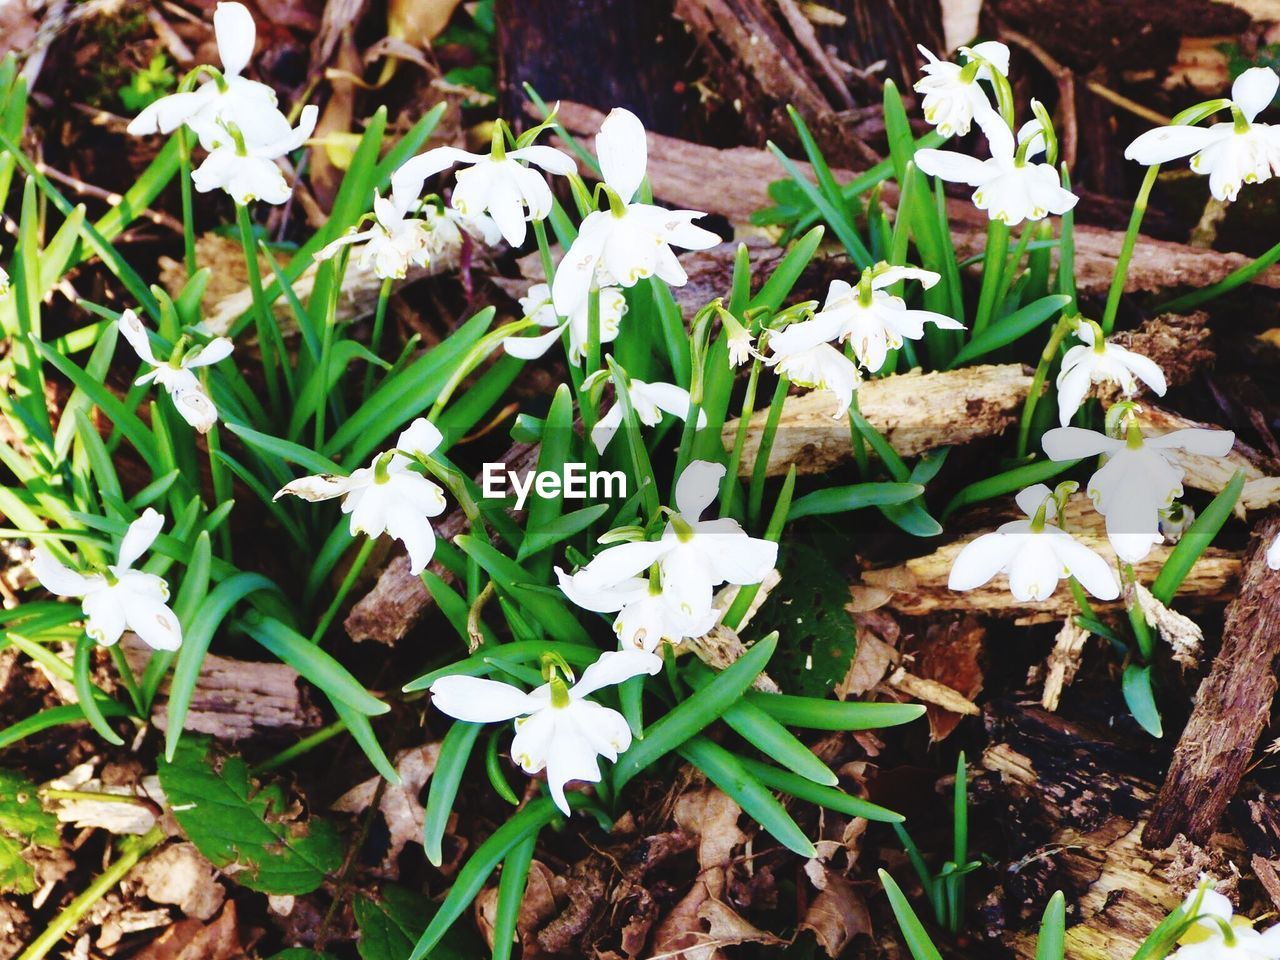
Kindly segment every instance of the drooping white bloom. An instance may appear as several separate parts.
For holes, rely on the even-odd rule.
[[[575,575],[573,587],[589,595],[627,582],[658,564],[662,594],[685,618],[702,619],[712,609],[713,588],[725,582],[740,585],[760,583],[776,563],[778,544],[749,536],[734,519],[700,520],[701,515],[717,497],[726,467],[706,461],[692,461],[676,482],[675,509],[659,541],[628,542],[606,549]]]
[[[502,233],[495,221],[487,214],[464,215],[451,207],[441,209],[432,203],[424,207],[422,216],[428,232],[428,250],[431,257],[456,254],[464,243],[464,237],[488,246],[496,245],[502,238]]]
[[[167,134],[185,124],[201,137],[202,143],[208,137],[218,137],[223,130],[223,120],[235,123],[250,137],[255,124],[276,112],[277,96],[270,87],[241,76],[253,53],[256,41],[256,27],[248,8],[237,2],[220,2],[216,6],[213,20],[219,56],[223,66],[221,77],[207,80],[194,92],[180,92],[162,98],[149,105],[130,122],[127,129],[131,135]]]
[[[375,457],[368,467],[359,468],[347,477],[321,474],[299,478],[277,492],[274,499],[289,494],[314,502],[342,497],[342,512],[350,515],[350,532],[376,538],[385,532],[403,543],[409,555],[411,575],[417,576],[431,560],[435,549],[435,534],[429,519],[442,514],[446,505],[442,489],[430,479],[412,469],[415,459],[428,457],[444,440],[439,431],[428,419],[418,418],[399,434],[395,448]]]
[[[1058,173],[1049,164],[1032,162],[1030,158],[1044,151],[1044,139],[1037,124],[1023,127],[1023,148],[1019,151],[1012,132],[1002,120],[982,124],[990,147],[991,157],[983,161],[955,151],[923,149],[916,152],[914,160],[921,171],[950,182],[963,183],[977,188],[972,197],[976,208],[987,211],[989,218],[1013,226],[1026,220],[1039,221],[1049,214],[1062,214],[1074,207],[1079,198],[1061,186]]]
[[[511,337],[503,341],[506,352],[522,359],[533,359],[543,356],[550,347],[559,340],[567,326],[569,333],[569,362],[576,365],[582,363],[589,338],[589,303],[584,301],[570,318],[562,320],[556,313],[551,297],[550,287],[545,283],[531,285],[526,296],[519,301],[525,316],[544,328],[550,328],[547,333],[534,337]],[[612,342],[618,335],[622,319],[628,309],[625,296],[619,288],[611,287],[600,290],[599,338],[601,344]]]
[[[182,638],[181,625],[167,605],[169,591],[167,583],[157,575],[132,569],[133,565],[152,545],[164,525],[164,517],[149,507],[139,518],[130,524],[118,550],[115,564],[108,565],[104,571],[84,574],[65,566],[43,547],[35,549],[32,571],[43,587],[56,595],[81,598],[87,636],[106,647],[115,644],[126,630],[132,631],[153,649],[171,651],[179,648]]]
[[[656,275],[672,286],[683,286],[688,278],[671,247],[702,251],[721,242],[717,235],[692,223],[705,214],[689,210],[672,210],[634,201],[647,170],[647,141],[642,123],[632,112],[616,107],[605,119],[596,138],[596,148],[610,208],[588,214],[579,227],[579,233],[557,268],[552,286],[553,301],[560,316],[572,316],[594,286],[602,289],[612,285],[631,287],[641,279]]]
[[[676,644],[687,638],[703,637],[719,620],[719,611],[713,608],[685,613],[662,587],[660,578],[630,577],[615,583],[601,585],[595,582],[589,565],[572,576],[557,567],[556,572],[560,588],[569,600],[581,608],[601,613],[617,613],[613,626],[623,648],[637,648],[653,654],[664,641]]]
[[[276,161],[304,144],[314,130],[318,117],[318,106],[308,105],[302,109],[297,128],[291,128],[288,119],[277,110],[262,114],[248,127],[241,127],[237,118],[219,120],[223,134],[201,131],[201,142],[209,151],[208,156],[192,174],[192,184],[201,193],[222,189],[238,204],[244,205],[256,199],[274,205],[285,203],[291,194],[291,189]]]
[[[888,292],[887,288],[902,280],[919,280],[925,288],[932,287],[940,278],[938,273],[908,266],[889,266],[883,263],[867,269],[856,287],[843,280],[832,280],[823,307],[811,319],[793,324],[770,336],[769,344],[774,353],[788,355],[797,354],[819,344],[834,341],[849,341],[856,357],[869,373],[878,373],[884,365],[889,350],[900,348],[904,339],[917,340],[924,336],[924,323],[931,323],[943,329],[964,329],[963,324],[942,314],[924,310],[908,309],[903,299]]]
[[[1274,925],[1263,932],[1256,930],[1247,918],[1235,915],[1230,899],[1212,889],[1195,889],[1186,897],[1183,906],[1187,911],[1196,910],[1199,918],[1178,941],[1179,947],[1170,956],[1171,960],[1272,960],[1280,955],[1280,925]]]
[[[1106,340],[1093,323],[1081,322],[1074,333],[1082,344],[1071,347],[1063,358],[1056,384],[1061,425],[1066,426],[1084,401],[1093,383],[1112,382],[1127,396],[1133,396],[1137,390],[1137,381],[1141,379],[1156,395],[1163,396],[1167,388],[1165,377],[1159,366],[1148,358]]]
[[[362,269],[370,269],[379,279],[403,279],[411,265],[425,266],[430,258],[430,229],[424,220],[408,216],[408,206],[397,202],[395,197],[385,198],[375,192],[374,206],[375,225],[366,230],[349,233],[335,240],[316,253],[315,259],[321,261],[333,258],[341,248],[350,245],[360,245],[358,261]]]
[[[394,196],[417,200],[428,178],[456,164],[469,165],[456,173],[456,184],[450,199],[451,206],[461,214],[472,217],[487,213],[496,223],[507,242],[517,248],[525,242],[528,221],[545,219],[552,209],[553,195],[542,174],[532,167],[538,167],[551,174],[566,175],[576,171],[576,164],[569,156],[550,146],[531,145],[511,150],[505,149],[501,129],[495,133],[492,151],[488,154],[477,154],[453,147],[438,147],[410,159],[391,176]]]
[[[992,80],[992,67],[1002,76],[1008,75],[1010,53],[1007,46],[997,41],[986,41],[970,47],[960,47],[959,51],[967,65],[941,60],[923,45],[916,46],[927,61],[921,71],[926,75],[914,84],[913,90],[923,95],[921,107],[927,121],[945,137],[967,135],[974,117],[988,117],[996,113],[978,80]]]
[[[478,677],[450,676],[436,680],[430,688],[434,705],[448,715],[467,722],[486,723],[514,720],[516,732],[511,745],[511,755],[529,775],[545,770],[549,789],[556,805],[567,815],[571,813],[564,787],[572,781],[595,783],[601,779],[598,758],[602,756],[612,762],[631,745],[632,735],[626,720],[618,712],[587,699],[588,695],[636,676],[655,674],[662,667],[662,658],[634,649],[604,653],[571,687],[558,676],[529,692],[502,682]]]
[[[1114,438],[1102,433],[1075,427],[1059,427],[1046,432],[1042,442],[1045,453],[1054,461],[1071,460],[1104,454],[1106,461],[1089,479],[1086,489],[1099,513],[1105,517],[1108,536],[1118,556],[1130,564],[1142,560],[1162,538],[1159,529],[1160,511],[1167,509],[1183,493],[1182,480],[1186,469],[1171,457],[1177,449],[1205,456],[1223,457],[1230,453],[1235,435],[1229,431],[1194,428],[1177,430],[1160,436],[1144,437],[1134,420],[1130,417],[1125,438]]]
[[[207,433],[218,420],[218,412],[193,370],[219,362],[229,356],[233,349],[232,341],[224,337],[215,338],[205,345],[184,352],[175,347],[167,361],[160,361],[154,356],[145,326],[132,310],[125,310],[117,321],[118,329],[143,363],[153,368],[137,378],[136,384],[141,385],[155,381],[165,388],[179,413],[187,423],[201,433]]]
[[[1231,101],[1233,120],[1204,127],[1182,124],[1159,127],[1143,134],[1133,141],[1125,151],[1125,158],[1150,166],[1191,155],[1190,168],[1196,173],[1209,175],[1212,195],[1219,200],[1234,201],[1243,183],[1261,183],[1280,172],[1280,129],[1271,125],[1254,122],[1254,118],[1272,102],[1280,85],[1280,78],[1271,67],[1253,67],[1241,73],[1233,83]]]
[[[765,363],[775,368],[778,374],[786,377],[793,383],[807,388],[824,390],[831,394],[836,402],[832,417],[839,420],[846,415],[862,378],[857,365],[840,350],[828,343],[822,343],[790,353],[782,352],[771,338],[769,344],[772,352]]]
[[[687,420],[692,405],[688,391],[673,384],[662,382],[647,382],[632,378],[629,383],[628,394],[638,422],[645,426],[654,426],[661,422],[663,411],[683,420]],[[616,403],[592,428],[591,439],[600,454],[605,450],[622,424],[623,410],[621,403]],[[705,411],[699,409],[697,424],[698,429],[705,427],[707,422]]]
[[[985,584],[1000,573],[1007,573],[1010,592],[1019,601],[1043,601],[1052,595],[1063,576],[1074,576],[1089,593],[1101,600],[1113,600],[1119,596],[1119,582],[1105,559],[1056,525],[1057,509],[1052,491],[1042,483],[1021,490],[1015,500],[1028,519],[1007,522],[993,532],[981,535],[966,545],[955,559],[949,578],[949,587],[954,590],[969,590]]]

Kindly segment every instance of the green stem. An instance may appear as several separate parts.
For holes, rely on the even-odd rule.
[[[771,401],[767,418],[757,451],[748,496],[748,527],[754,530],[761,510],[768,462],[790,384],[786,377],[780,376]]]
[[[1133,207],[1129,224],[1124,237],[1109,290],[1101,325],[1104,334],[1109,335],[1114,327],[1120,301],[1141,224],[1145,215],[1151,193],[1161,167],[1157,164],[1148,168]]]
[[[62,911],[22,953],[18,960],[41,960],[73,929],[98,901],[114,888],[145,855],[164,841],[166,832],[158,824],[141,837],[130,837],[120,841],[120,856]]]
[[[1062,316],[1055,326],[1038,362],[1028,394],[1023,407],[1019,427],[1016,457],[1019,461],[1026,456],[1033,419],[1048,372],[1067,333],[1071,328],[1071,319]]]
[[[1007,261],[1001,275],[1000,287],[994,305],[993,315],[998,315],[1017,277],[1018,268],[1024,257],[1037,224],[1028,223],[1024,228],[1015,247],[1013,254]]]
[[[346,724],[341,721],[337,721],[307,736],[259,764],[252,767],[250,772],[254,776],[259,776],[283,766],[302,756],[338,735],[346,731]]]
[[[1154,656],[1155,646],[1148,623],[1136,596],[1137,579],[1132,565],[1126,562],[1121,564],[1122,576],[1125,584],[1133,587],[1132,591],[1126,591],[1129,595],[1126,605],[1128,615],[1137,643],[1143,664],[1150,664]]]
[[[869,479],[870,466],[869,457],[861,431],[858,427],[856,415],[861,413],[856,388],[851,398],[848,420],[851,434],[851,442],[859,476],[864,480]]]
[[[1232,272],[1219,282],[1162,304],[1156,308],[1159,312],[1183,313],[1199,306],[1242,285],[1251,281],[1269,267],[1280,261],[1280,242],[1254,260]]]
[[[179,127],[177,134],[180,165],[179,176],[182,214],[183,219],[184,258],[188,279],[192,278],[197,271],[198,265],[196,256],[194,222],[193,198],[191,178],[191,151],[186,127]]]
[[[374,323],[371,336],[370,348],[373,353],[380,356],[387,308],[392,288],[392,279],[385,279],[381,286],[375,312]],[[375,367],[372,363],[366,365],[361,396],[366,399],[372,391],[375,372]]]
[[[755,359],[750,370],[735,437],[721,491],[719,517],[730,517],[738,490],[738,471],[746,438],[750,425],[750,421],[755,410],[755,403],[762,363],[759,359]]]
[[[993,220],[989,223],[986,247],[984,255],[982,282],[978,307],[973,326],[973,335],[982,332],[991,320],[996,306],[996,299],[1004,272],[1005,260],[1008,247],[1009,227],[1001,221]]]
[[[121,679],[139,716],[146,716],[145,701],[132,668],[118,642],[108,648]]]
[[[233,486],[228,467],[217,454],[221,451],[220,429],[217,423],[206,433],[206,440],[215,507],[232,499],[233,495]],[[231,530],[229,523],[220,524],[218,533],[221,551],[224,559],[232,561],[233,549]]]
[[[245,205],[236,204],[237,221],[245,257],[264,376],[270,404],[274,413],[278,415],[281,409],[280,386],[277,371],[277,357],[283,354],[283,348],[277,355],[277,344],[280,334],[272,313],[264,297],[249,211]]]
[[[366,537],[356,557],[353,561],[332,601],[320,619],[310,638],[312,644],[319,644],[364,568],[377,542],[374,538]]]

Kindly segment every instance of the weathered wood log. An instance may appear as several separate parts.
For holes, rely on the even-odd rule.
[[[352,639],[358,642],[372,640],[393,645],[406,634],[432,604],[432,599],[419,577],[410,574],[408,556],[401,552],[384,568],[373,588],[353,606],[343,625]],[[538,448],[527,444],[516,444],[503,455],[501,461],[509,470],[522,476],[536,467]],[[450,541],[467,529],[467,518],[460,509],[450,512],[436,527],[437,536]],[[448,578],[449,574],[436,562],[428,568],[438,575]]]
[[[1211,833],[1245,772],[1259,736],[1268,721],[1277,683],[1275,671],[1280,661],[1280,578],[1267,565],[1265,552],[1280,532],[1280,517],[1272,517],[1257,526],[1241,573],[1239,593],[1227,608],[1221,649],[1197,694],[1195,706],[1181,736],[1150,821],[1142,836],[1148,846],[1165,846],[1178,832],[1198,841]]]
[[[1000,792],[1007,795],[1008,821],[1019,825],[1007,835],[1026,838],[1026,849],[1010,849],[1007,860],[1023,866],[1010,870],[998,895],[1005,913],[1029,920],[1038,917],[1051,893],[1060,888],[1068,895],[1067,956],[1126,960],[1196,881],[1196,870],[1187,868],[1181,845],[1159,850],[1145,849],[1138,839],[1155,790],[1149,777],[1156,772],[1148,751],[1118,745],[1106,730],[1087,729],[1040,709],[1000,701],[986,708],[986,722],[991,741],[981,757],[980,766],[1000,776]],[[1004,939],[1018,958],[1034,958],[1036,939],[1033,922]],[[1237,836],[1215,835],[1204,858],[1238,857],[1243,848]]]
[[[866,381],[857,392],[861,412],[902,456],[913,456],[931,449],[997,435],[1015,423],[1031,385],[1032,376],[1019,364],[968,367],[957,370],[927,373],[917,371]],[[794,464],[800,473],[820,473],[853,458],[848,422],[832,417],[833,399],[823,390],[787,397],[769,457],[767,471],[770,476],[783,475]],[[760,409],[750,420],[739,471],[740,476],[751,476],[769,411]],[[739,422],[737,418],[725,424],[722,435],[727,450],[732,448]]]
[[[888,568],[864,571],[861,584],[853,587],[855,609],[868,609],[882,604],[900,614],[915,615],[956,612],[971,612],[1012,619],[1019,623],[1042,623],[1061,619],[1076,613],[1076,605],[1065,585],[1044,602],[1019,602],[1010,594],[1003,575],[981,587],[963,592],[950,589],[947,582],[955,559],[967,543],[1005,521],[1022,515],[1009,503],[1001,512],[976,511],[983,519],[980,529],[931,553]],[[1240,572],[1240,555],[1210,546],[1193,567],[1179,592],[1179,600],[1201,605],[1226,603],[1232,597]],[[1069,501],[1065,513],[1066,526],[1080,541],[1112,561],[1114,553],[1106,536],[1103,519],[1084,495],[1078,494]],[[1134,567],[1140,581],[1149,582],[1159,573],[1172,548],[1161,544]],[[1121,610],[1120,600],[1109,603],[1094,601],[1098,610]]]

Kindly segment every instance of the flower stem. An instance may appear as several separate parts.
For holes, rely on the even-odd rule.
[[[753,362],[748,378],[737,429],[722,485],[719,516],[723,518],[731,516],[734,500],[738,491],[738,470],[751,419],[755,409],[755,402],[762,363],[757,357]]]
[[[305,737],[261,763],[252,767],[250,771],[253,776],[259,776],[285,765],[347,730],[345,723],[339,720]]]
[[[376,355],[380,355],[384,331],[385,319],[392,287],[392,279],[384,279],[381,286],[375,312],[374,323],[371,336],[370,349]],[[372,391],[375,372],[375,366],[371,363],[366,365],[361,398],[367,398]]]
[[[982,332],[991,320],[997,305],[996,300],[1004,272],[1006,252],[1008,248],[1009,228],[1003,221],[992,220],[989,224],[983,264],[983,274],[978,307],[973,326],[973,336]]]
[[[1156,164],[1148,168],[1133,207],[1129,224],[1124,237],[1109,290],[1101,325],[1104,334],[1110,334],[1114,326],[1129,267],[1133,254],[1141,224],[1145,215],[1151,193],[1159,173],[1160,165]]]
[[[256,324],[264,377],[272,410],[278,414],[280,410],[280,386],[277,373],[277,344],[280,334],[271,311],[264,297],[252,226],[248,209],[245,205],[236,204],[237,221],[244,253]]]
[[[233,498],[233,487],[227,466],[218,455],[221,449],[221,444],[219,426],[215,423],[206,435],[206,441],[215,506],[219,506]],[[223,522],[219,527],[218,534],[221,551],[224,559],[231,561],[233,549],[231,529],[229,523]]]
[[[141,837],[128,837],[120,842],[120,856],[64,909],[53,920],[43,931],[20,955],[19,960],[41,960],[73,929],[98,901],[114,888],[145,855],[165,840],[165,832],[158,824]]]
[[[780,376],[771,401],[767,418],[760,440],[753,469],[748,498],[748,526],[754,529],[761,510],[768,463],[790,384],[786,377]]]
[[[145,701],[143,697],[132,668],[119,644],[109,646],[110,653],[122,681],[139,716],[146,717]]]
[[[1155,644],[1144,612],[1137,597],[1137,578],[1132,565],[1126,562],[1121,564],[1121,571],[1126,590],[1126,607],[1131,626],[1135,636],[1143,664],[1150,664],[1154,656]]]
[[[377,541],[373,538],[366,537],[357,555],[353,561],[332,601],[318,622],[310,638],[312,645],[318,645],[329,628],[338,611],[350,592],[372,553]]]
[[[186,127],[181,125],[176,132],[180,164],[179,180],[183,223],[184,258],[188,279],[194,276],[198,268],[195,245],[193,199],[191,178],[191,148]]]
[[[1071,328],[1071,320],[1064,316],[1055,325],[1039,359],[1027,397],[1024,404],[1020,420],[1016,456],[1019,461],[1026,456],[1033,419],[1048,372],[1067,333]]]

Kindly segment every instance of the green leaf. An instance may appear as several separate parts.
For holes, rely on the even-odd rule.
[[[1061,461],[1044,460],[1017,467],[969,485],[961,489],[948,503],[940,515],[944,521],[961,508],[982,502],[1020,490],[1028,486],[1045,482],[1067,471],[1080,462],[1079,460]]]
[[[1204,553],[1232,513],[1245,483],[1244,470],[1237,470],[1226,486],[1183,534],[1163,565],[1151,588],[1152,595],[1162,603],[1168,605],[1196,562]]]
[[[53,849],[60,845],[59,821],[53,814],[45,812],[41,804],[36,785],[17,772],[0,769],[0,893],[31,894],[38,887],[31,858],[24,856],[24,851],[32,845]]]
[[[172,762],[162,760],[157,764],[161,786],[183,832],[220,871],[234,866],[233,878],[238,884],[268,894],[299,895],[316,890],[343,862],[343,844],[333,824],[317,817],[299,819],[291,815],[291,805],[279,786],[263,786],[252,780],[242,757],[220,754],[208,738],[187,737],[179,744]]]
[[[794,243],[749,304],[748,309],[754,310],[763,308],[773,312],[778,311],[811,261],[821,243],[824,233],[823,226],[815,226]]]
[[[942,957],[899,887],[889,874],[882,869],[878,872],[903,936],[913,960],[942,960]]]
[[[363,895],[356,897],[353,907],[359,934],[357,950],[362,960],[403,960],[410,952],[435,911],[434,903],[418,893],[390,883],[379,888],[377,900]],[[482,955],[482,946],[471,933],[459,929],[450,932],[432,951],[432,960],[473,960]]]
[[[1122,681],[1122,689],[1125,701],[1133,717],[1144,730],[1155,738],[1161,738],[1163,734],[1161,717],[1155,699],[1150,666],[1131,663],[1124,670]]]
[[[846,512],[871,506],[906,503],[924,493],[924,485],[906,482],[868,482],[845,486],[831,487],[809,494],[794,501],[787,517],[791,521],[802,517]]]
[[[483,724],[454,722],[442,742],[435,770],[431,778],[424,820],[424,848],[429,862],[438,867],[443,862],[442,841],[465,768]]]
[[[538,581],[517,563],[483,540],[469,535],[456,537],[456,545],[478,563],[497,585],[543,626],[551,636],[560,641],[571,643],[589,643],[589,636],[564,601],[552,595],[528,589],[527,585]]]
[[[1062,891],[1057,891],[1052,896],[1044,912],[1039,930],[1035,960],[1064,960],[1065,942],[1065,899]]]
[[[901,815],[882,806],[844,792],[836,787],[818,783],[796,774],[750,758],[740,757],[739,760],[747,771],[763,784],[771,789],[778,790],[797,798],[849,816],[855,816],[878,822],[901,823],[906,819]]]
[[[87,720],[97,733],[109,743],[119,747],[125,742],[107,723],[98,702],[100,695],[90,677],[92,652],[96,644],[88,635],[82,634],[77,642],[74,657],[74,682],[77,698]]]
[[[798,727],[823,730],[856,730],[877,729],[909,723],[923,715],[926,708],[921,704],[872,703],[828,700],[811,697],[751,692],[746,694],[746,699],[789,727]]]
[[[991,352],[1009,344],[1028,334],[1059,312],[1072,301],[1067,295],[1054,294],[1035,301],[993,322],[985,329],[973,337],[952,359],[949,368],[953,369],[978,359]]]

